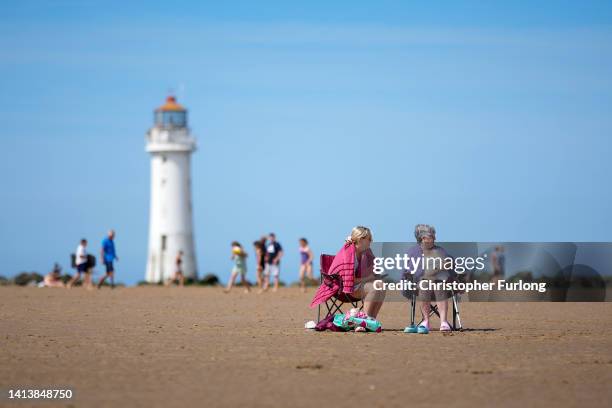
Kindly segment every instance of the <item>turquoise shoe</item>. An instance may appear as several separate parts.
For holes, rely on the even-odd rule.
[[[419,325],[417,328],[417,333],[420,334],[427,334],[429,333],[429,329],[425,326]]]
[[[409,325],[404,329],[404,333],[408,333],[410,334],[417,333],[417,327],[414,325]]]

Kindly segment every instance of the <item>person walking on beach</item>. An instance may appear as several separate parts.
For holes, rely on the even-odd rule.
[[[111,284],[111,288],[114,288],[114,262],[119,260],[118,256],[116,255],[116,251],[114,243],[115,231],[111,229],[108,233],[107,237],[103,239],[102,243],[101,254],[101,258],[104,263],[106,271],[105,275],[101,277],[97,286],[99,290],[107,278],[110,278]]]
[[[181,249],[177,254],[176,258],[175,259],[175,272],[173,276],[166,282],[166,286],[168,286],[172,283],[177,282],[180,287],[184,287],[184,275],[182,271],[182,258],[184,253]]]
[[[72,279],[69,282],[67,286],[69,288],[73,287],[76,282],[81,278],[82,273],[88,274],[88,255],[86,250],[87,244],[87,240],[83,238],[78,245],[75,253],[75,257],[76,273]]]
[[[245,293],[250,292],[250,285],[246,278],[247,267],[246,264],[246,259],[248,255],[239,242],[235,241],[232,244],[232,252],[231,259],[235,262],[232,270],[230,279],[228,282],[227,286],[224,290],[225,293],[228,293],[232,288],[235,282],[237,276],[240,275],[242,284],[245,286]]]
[[[266,247],[266,262],[264,272],[264,281],[262,291],[266,291],[269,287],[270,283],[270,278],[273,277],[274,281],[273,291],[275,292],[278,290],[280,269],[280,262],[283,255],[283,250],[281,245],[276,241],[276,237],[274,233],[270,233],[268,237],[269,241]]]
[[[265,244],[266,238],[262,236],[262,239],[256,241],[255,240],[253,244],[256,256],[256,260],[257,286],[261,291],[263,284],[263,273],[265,266]]]
[[[505,272],[505,262],[504,245],[496,245],[491,257],[492,275],[491,282],[497,282],[497,280],[504,278]]]
[[[313,273],[312,269],[313,257],[313,253],[309,247],[308,242],[306,238],[300,238],[299,242],[300,260],[300,270],[299,268],[300,285],[302,292],[306,292],[306,283],[305,281],[306,277],[311,280],[313,280]]]

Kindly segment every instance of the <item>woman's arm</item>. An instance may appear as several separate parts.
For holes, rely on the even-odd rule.
[[[375,257],[371,249],[368,249],[362,256],[362,261],[360,266],[363,265],[363,269],[361,270],[362,274],[362,276],[367,277],[373,277],[374,273],[373,274],[374,262]]]
[[[278,253],[274,260],[274,264],[278,265],[280,263],[282,256],[283,258],[284,253],[282,249],[278,252]]]

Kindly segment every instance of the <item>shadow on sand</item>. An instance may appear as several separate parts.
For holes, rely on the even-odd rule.
[[[501,330],[497,328],[465,328],[463,329],[452,332],[491,332]],[[385,329],[383,328],[382,332],[403,332],[405,328],[397,328]],[[430,332],[437,332],[440,330],[436,329],[430,329]]]

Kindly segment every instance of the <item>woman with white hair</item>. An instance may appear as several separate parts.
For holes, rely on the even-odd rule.
[[[444,268],[446,258],[450,257],[445,249],[435,244],[436,235],[436,231],[433,226],[425,224],[419,224],[415,226],[414,234],[418,244],[408,250],[408,257],[415,259],[420,258],[424,259],[418,266],[416,270],[407,270],[405,275],[409,274],[413,275],[414,282],[418,284],[422,281],[427,281],[437,283],[450,280],[456,276],[453,270]],[[444,332],[452,330],[447,320],[448,300],[452,295],[450,291],[438,290],[421,290],[417,285],[417,298],[420,302],[420,307],[423,319],[418,327],[409,326],[405,331],[409,333],[414,333],[425,334],[429,333],[430,327],[429,319],[431,310],[431,303],[435,301],[440,317],[440,331]]]

